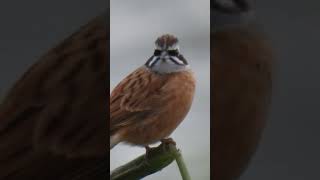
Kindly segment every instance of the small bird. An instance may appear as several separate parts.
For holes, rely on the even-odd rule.
[[[148,151],[148,145],[155,143],[159,141],[165,142],[167,137],[173,132],[186,116],[191,106],[195,90],[195,79],[188,63],[180,52],[179,47],[178,40],[174,35],[166,34],[159,37],[155,42],[156,47],[153,54],[144,65],[136,70],[119,83],[112,92],[110,98],[110,149],[120,142],[125,142],[133,145],[144,146]]]
[[[109,153],[107,149],[107,111],[106,107],[108,103],[105,99],[107,88],[107,67],[109,52],[108,22],[107,14],[102,14],[92,20],[48,52],[26,71],[9,92],[0,106],[0,180],[8,180],[31,179],[36,180],[71,179],[103,179],[107,178],[107,172],[101,175],[102,169],[101,163]]]
[[[271,98],[272,84],[272,73],[273,57],[271,48],[265,37],[264,33],[260,32],[255,24],[253,11],[250,4],[245,0],[216,0],[212,2],[211,13],[211,41],[213,45],[211,49],[212,80],[213,84],[212,94],[213,100],[213,147],[212,151],[213,155],[213,179],[220,180],[235,180],[243,173],[258,145],[264,127]]]

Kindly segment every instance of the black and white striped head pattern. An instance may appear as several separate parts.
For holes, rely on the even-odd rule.
[[[169,34],[165,34],[165,35],[160,36],[155,42],[156,47],[154,53],[149,59],[146,63],[145,66],[154,72],[162,74],[177,72],[186,70],[190,67],[188,63],[185,59],[180,52],[179,47],[179,43],[178,39],[174,36]]]

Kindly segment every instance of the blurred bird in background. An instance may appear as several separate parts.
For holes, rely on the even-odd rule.
[[[239,178],[241,174],[246,168],[252,155],[255,151],[261,136],[267,116],[268,106],[271,100],[272,74],[272,53],[263,33],[259,32],[258,28],[254,23],[253,11],[249,3],[245,0],[214,0],[211,5],[211,60],[213,75],[212,79],[213,85],[213,152],[213,180],[233,180]]]
[[[106,179],[109,161],[105,160],[108,152],[107,147],[107,123],[106,119],[108,104],[106,99],[107,83],[107,66],[109,54],[109,19],[106,13],[95,18],[75,33],[47,53],[36,63],[18,80],[5,98],[0,107],[0,179],[18,180],[23,179],[41,180],[84,179]],[[104,173],[101,168],[105,169]]]

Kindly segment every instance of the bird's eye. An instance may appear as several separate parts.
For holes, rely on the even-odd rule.
[[[154,52],[154,56],[160,56],[161,54],[161,50],[155,50]]]
[[[178,50],[168,50],[168,55],[173,56],[178,56],[179,54]]]

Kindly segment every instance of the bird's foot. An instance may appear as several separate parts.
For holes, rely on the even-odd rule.
[[[148,159],[150,155],[151,149],[149,146],[145,146],[146,152],[144,157],[145,159],[145,163],[148,167],[150,164],[148,163]]]
[[[149,146],[145,146],[146,153],[145,154],[146,158],[148,158],[149,154],[150,156],[151,148]]]
[[[176,143],[172,138],[168,138],[166,139],[161,139],[161,143],[166,145],[173,144],[171,145],[176,145]]]
[[[162,146],[163,150],[168,150],[170,145],[172,145],[176,146],[176,142],[171,138],[166,138],[168,139],[161,139],[160,142],[161,140],[161,145],[159,146]]]

